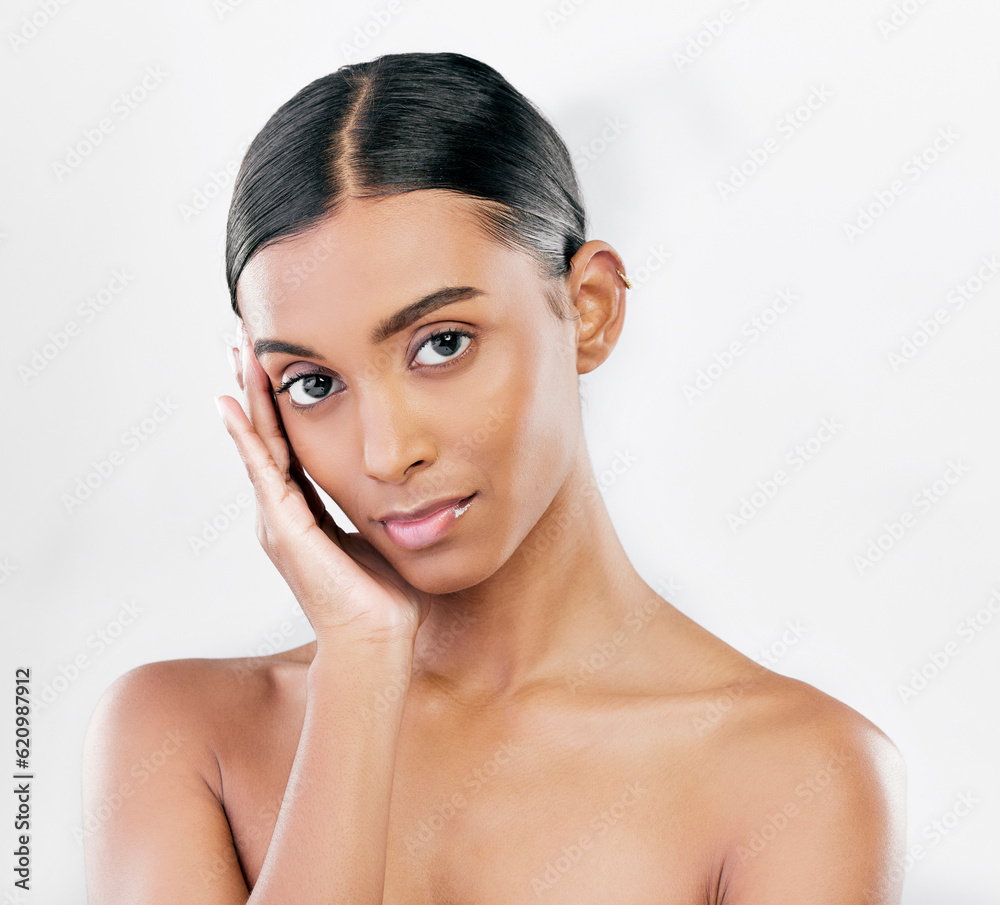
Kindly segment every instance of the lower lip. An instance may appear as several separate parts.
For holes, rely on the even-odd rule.
[[[388,536],[399,546],[408,549],[417,549],[433,543],[441,539],[451,530],[458,518],[469,507],[474,494],[448,507],[443,508],[419,520],[407,521],[399,521],[387,520],[382,523]]]

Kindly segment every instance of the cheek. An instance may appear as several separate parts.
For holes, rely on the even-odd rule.
[[[471,458],[488,476],[498,501],[511,507],[511,516],[532,521],[541,515],[571,469],[577,447],[579,416],[578,384],[574,366],[536,339],[533,343],[528,338],[515,348],[527,351],[495,365],[484,372],[490,376],[477,386],[477,416],[466,420],[466,448],[471,448]]]
[[[320,416],[311,422],[309,418],[292,413],[283,416],[287,434],[293,450],[310,477],[343,508],[344,502],[348,499],[347,490],[351,486],[352,476],[359,466],[350,457],[350,441],[334,432],[331,419]]]

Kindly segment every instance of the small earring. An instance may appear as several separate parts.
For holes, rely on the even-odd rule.
[[[632,285],[631,281],[619,270],[616,267],[616,273],[621,277],[625,284],[627,289],[631,289]]]

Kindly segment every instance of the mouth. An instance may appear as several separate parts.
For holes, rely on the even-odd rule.
[[[466,497],[433,504],[409,514],[392,514],[387,518],[379,520],[389,538],[399,546],[408,549],[417,549],[428,546],[444,537],[452,528],[458,519],[470,506],[477,492]]]

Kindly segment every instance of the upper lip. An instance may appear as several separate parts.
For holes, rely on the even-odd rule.
[[[391,521],[413,521],[422,519],[441,509],[451,506],[475,494],[463,496],[454,496],[437,500],[407,511],[397,510],[390,511],[380,516],[377,520],[382,522]]]

